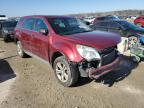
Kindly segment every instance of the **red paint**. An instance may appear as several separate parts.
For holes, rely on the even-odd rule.
[[[144,16],[141,16],[139,17],[134,20],[134,24],[141,24],[143,28],[144,26]]]

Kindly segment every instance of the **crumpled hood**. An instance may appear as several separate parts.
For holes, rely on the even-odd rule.
[[[66,36],[75,42],[79,42],[79,44],[80,44],[93,47],[99,50],[113,46],[116,46],[121,40],[121,39],[120,35],[112,33],[98,31],[94,31],[92,32],[88,32],[75,34],[68,36]]]

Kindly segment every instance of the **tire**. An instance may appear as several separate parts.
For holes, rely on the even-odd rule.
[[[20,57],[24,58],[28,56],[27,55],[23,50],[22,45],[20,41],[17,41],[17,53]]]
[[[4,42],[7,42],[5,43],[9,42],[9,40],[5,35],[3,38]]]
[[[74,86],[77,82],[79,77],[79,72],[76,70],[78,70],[76,66],[74,65],[69,64],[67,60],[66,60],[64,56],[59,56],[61,57],[56,58],[54,62],[54,66],[53,64],[55,75],[60,84],[61,84],[66,87]]]

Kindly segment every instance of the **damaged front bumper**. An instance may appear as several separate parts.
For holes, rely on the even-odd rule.
[[[90,61],[84,60],[79,63],[78,62],[78,67],[80,74],[80,76],[85,77],[95,78],[96,79],[105,74],[111,71],[116,68],[116,67],[119,63],[120,60],[119,53],[115,48],[116,47],[108,47],[110,48],[106,48],[100,51],[99,52],[99,53],[101,57],[101,59],[97,60],[99,59],[95,59]]]
[[[112,71],[113,70],[118,66],[120,61],[120,57],[118,56],[114,61],[106,65],[101,66],[97,68],[95,67],[88,67],[84,69],[81,67],[79,67],[80,75],[83,77],[87,77],[97,79],[101,76],[107,73]]]
[[[89,77],[91,78],[95,78],[96,79],[105,74],[112,71],[113,70],[117,67],[120,61],[120,59],[118,56],[113,62],[104,66],[97,68],[92,68],[86,69],[86,73],[87,72]]]

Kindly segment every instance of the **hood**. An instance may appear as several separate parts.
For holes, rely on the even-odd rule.
[[[78,42],[76,43],[80,44],[93,47],[99,50],[110,47],[115,46],[121,41],[120,35],[119,35],[112,33],[98,31],[94,31],[92,32],[88,32],[75,34],[68,36],[66,36],[70,39],[74,41],[72,42]]]

